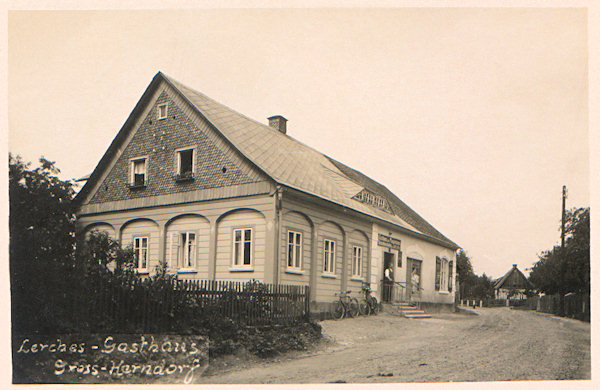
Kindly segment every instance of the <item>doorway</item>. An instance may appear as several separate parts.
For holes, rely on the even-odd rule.
[[[382,298],[382,302],[391,302],[393,297],[394,277],[394,254],[389,252],[384,252],[383,261],[383,281]]]

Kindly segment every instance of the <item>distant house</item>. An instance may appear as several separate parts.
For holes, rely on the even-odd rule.
[[[533,287],[529,281],[521,271],[517,268],[517,264],[513,264],[513,267],[502,277],[496,280],[494,285],[495,299],[526,299],[525,291],[533,289]]]
[[[78,195],[78,223],[83,232],[101,230],[135,250],[139,274],[152,274],[159,261],[166,261],[170,270],[181,278],[246,281],[254,279],[270,283],[309,285],[314,308],[330,303],[340,291],[349,290],[359,296],[363,282],[368,282],[379,300],[383,298],[381,285],[385,267],[392,269],[400,298],[450,307],[454,301],[455,253],[459,246],[443,235],[382,185],[351,168],[324,155],[291,137],[287,132],[286,119],[279,115],[268,118],[269,125],[257,122],[158,72]],[[368,158],[379,158],[376,152]]]

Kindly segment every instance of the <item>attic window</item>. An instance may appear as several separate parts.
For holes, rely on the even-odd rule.
[[[177,172],[176,179],[179,181],[193,180],[194,174],[194,158],[195,153],[193,148],[189,148],[187,149],[182,149],[177,151]]]
[[[371,205],[383,210],[391,214],[393,214],[392,210],[385,198],[366,189],[364,189],[352,198],[363,203]]]
[[[158,105],[158,120],[165,119],[166,119],[168,114],[167,110],[168,106],[165,102],[165,104]]]
[[[146,158],[145,157],[141,158],[131,159],[131,166],[130,187],[142,187],[146,185]]]

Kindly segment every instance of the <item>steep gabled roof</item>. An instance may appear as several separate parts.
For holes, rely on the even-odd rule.
[[[382,185],[362,174],[324,155],[290,136],[235,111],[159,72],[150,85],[156,84],[157,79],[165,80],[169,84],[205,119],[243,156],[264,173],[276,182],[283,185],[321,198],[388,222],[450,248],[457,249],[458,245],[445,237]],[[394,214],[354,198],[365,189],[386,199]],[[113,149],[118,138],[122,138],[122,128],[107,154]],[[144,96],[129,117],[127,124],[137,110]],[[98,177],[97,167],[90,180]],[[107,159],[106,153],[99,166]],[[82,191],[91,184],[88,182]]]
[[[534,288],[529,281],[521,271],[514,264],[513,267],[502,277],[496,280],[494,285],[494,289],[507,288],[514,287],[512,286],[504,286],[510,280],[520,280],[523,287],[521,288]]]

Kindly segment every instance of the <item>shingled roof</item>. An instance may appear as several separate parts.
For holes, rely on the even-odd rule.
[[[458,249],[457,245],[439,232],[382,185],[355,170],[328,157],[288,135],[282,133],[276,129],[247,117],[195,90],[159,72],[150,85],[156,85],[158,80],[163,79],[169,84],[236,149],[247,159],[274,181],[285,186],[304,192],[393,224],[409,232],[413,232],[449,248]],[[384,198],[393,210],[392,214],[354,198],[365,189]]]

